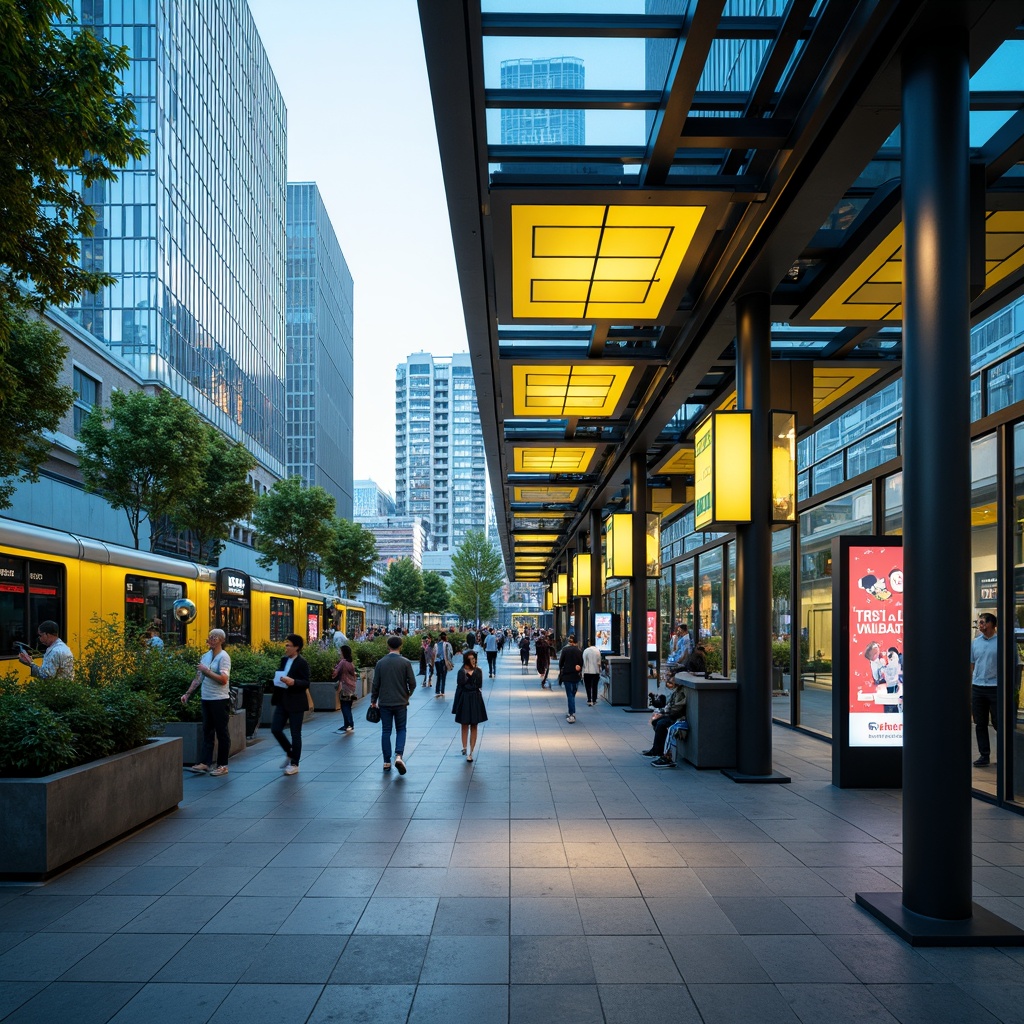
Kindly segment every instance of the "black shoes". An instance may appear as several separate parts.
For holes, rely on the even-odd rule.
[[[652,749],[640,752],[641,756],[648,757],[659,757],[661,756],[660,752],[656,751],[652,747]]]
[[[983,755],[977,758],[973,763],[973,767],[985,767],[990,765],[990,757]]]
[[[652,766],[656,768],[674,768],[675,764],[671,759],[661,756],[651,762]]]

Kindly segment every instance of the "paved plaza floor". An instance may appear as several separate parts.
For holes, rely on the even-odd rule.
[[[223,778],[186,776],[180,809],[42,886],[0,885],[0,1018],[11,1024],[204,1024],[369,1022],[385,1024],[579,1024],[925,1022],[1024,1022],[1024,949],[912,950],[854,904],[853,893],[899,888],[901,868],[901,809],[899,792],[841,791],[830,786],[830,746],[781,726],[774,729],[775,765],[794,779],[790,786],[740,786],[715,771],[654,770],[639,753],[652,738],[647,719],[603,704],[588,709],[581,689],[576,724],[566,723],[564,693],[539,689],[538,676],[512,653],[500,656],[498,676],[484,688],[489,715],[474,763],[467,764],[450,710],[454,680],[444,701],[422,686],[411,701],[407,776],[381,772],[379,728],[366,723],[359,703],[354,735],[338,735],[341,714],[319,714],[306,726],[300,774],[283,777],[280,751],[266,729]],[[974,801],[974,892],[979,903],[1024,927],[1024,817]]]

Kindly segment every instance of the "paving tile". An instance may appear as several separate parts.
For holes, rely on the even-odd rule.
[[[681,897],[646,898],[647,905],[662,935],[710,935],[735,934],[738,930],[711,896]]]
[[[280,926],[279,935],[329,935],[344,936],[352,933],[368,902],[367,898],[353,897],[320,897],[300,899],[294,909]]]
[[[47,924],[41,931],[76,932],[101,932],[110,934],[125,926],[160,898],[151,896],[105,896],[101,895],[89,898],[68,913]]]
[[[770,935],[745,935],[746,944],[774,983],[805,984],[839,984],[854,983],[857,979],[818,937],[811,935],[791,935],[774,934]]]
[[[593,897],[583,897],[576,900],[585,935],[607,935],[626,936],[657,934],[658,929],[643,898],[613,897],[597,898]]]
[[[328,867],[355,868],[363,867],[372,868],[378,868],[382,871],[386,868],[397,846],[397,842],[358,842],[346,841],[331,861]]]
[[[84,895],[42,895],[33,897],[26,895],[21,895],[0,906],[0,932],[30,933],[42,929],[85,903],[88,897]]]
[[[61,981],[76,982],[147,982],[186,944],[189,936],[178,934],[119,934],[112,936],[81,959],[61,976]]]
[[[573,896],[575,892],[572,874],[568,868],[519,868],[513,867],[510,871],[510,892],[512,896]]]
[[[224,907],[229,900],[230,896],[186,896],[168,895],[156,898],[146,897],[151,902],[120,928],[121,932],[156,933],[195,933]],[[112,900],[116,897],[98,897]]]
[[[239,980],[250,967],[255,957],[263,950],[270,940],[270,935],[235,934],[228,936],[217,934],[198,934],[189,939],[176,955],[170,959],[156,975],[154,982],[213,984],[220,983],[231,984]]]
[[[374,891],[377,896],[390,897],[419,896],[439,896],[444,892],[448,876],[448,869],[444,867],[405,867],[393,866],[385,869]]]
[[[874,934],[834,935],[821,935],[821,940],[845,965],[861,983],[878,985],[892,983],[915,984],[931,984],[942,983],[944,976],[923,957],[922,952],[914,949],[885,929]]]
[[[746,985],[712,984],[690,984],[689,991],[704,1024],[735,1024],[739,1021],[751,1019],[761,1024],[798,1024],[799,1019],[784,998],[773,985],[750,984]]]
[[[715,900],[740,934],[756,935],[761,934],[782,935],[808,933],[812,930],[781,900],[775,897],[749,898],[719,897]]]
[[[510,931],[512,935],[583,935],[583,926],[575,898],[559,897],[516,897],[511,899]]]
[[[106,939],[106,935],[95,933],[38,933],[29,937],[0,955],[0,981],[51,981],[61,976]]]
[[[343,985],[329,984],[323,990],[306,1024],[393,1024],[405,1021],[413,1000],[415,989],[414,985],[389,984]]]
[[[505,1024],[508,1020],[509,987],[502,985],[422,985],[417,988],[407,1024],[449,1024],[453,1021],[486,1021],[490,1024]]]
[[[590,934],[587,939],[596,978],[599,984],[630,984],[641,978],[646,977],[666,983],[681,981],[672,956],[663,938],[656,935],[623,934],[613,935],[597,935]]]
[[[693,871],[709,893],[716,897],[768,897],[772,895],[771,891],[751,869],[746,867],[695,867]]]
[[[698,984],[758,984],[769,983],[770,979],[742,936],[734,935],[704,935],[700,936],[670,935],[665,937],[666,944],[684,981],[689,985]]]
[[[264,946],[251,955],[249,966],[238,982],[243,985],[248,983],[269,984],[326,984],[332,973],[347,941],[347,936],[323,935],[305,935],[298,939],[290,935],[279,934],[270,937]]]
[[[576,897],[639,897],[641,894],[631,871],[627,868],[572,868],[570,874]]]
[[[958,987],[951,984],[927,984],[913,985],[893,984],[881,986],[867,985],[867,991],[872,995],[902,1024],[995,1024],[1000,1019]],[[1012,1024],[1014,1017],[1003,1018]],[[1016,1009],[1019,1019],[1019,1005]]]
[[[842,897],[825,898],[799,897],[785,899],[784,903],[816,934],[834,934],[879,933],[885,931],[884,926],[864,909],[849,899]]]
[[[430,940],[420,977],[420,985],[507,985],[509,980],[509,936],[473,936],[433,935]]]
[[[257,872],[238,893],[239,897],[254,897],[272,894],[276,897],[303,897],[316,881],[323,869],[319,867],[266,867]]]
[[[101,890],[106,895],[164,895],[196,870],[195,866],[151,866],[148,864],[132,868],[112,881]]]
[[[435,897],[400,898],[380,897],[375,896],[369,900],[356,928],[356,934],[390,935],[395,934],[429,935],[431,930],[439,899]]]
[[[681,855],[673,845],[666,842],[625,842],[619,841],[620,850],[630,868],[666,868],[685,867],[686,863]]]
[[[330,867],[324,869],[306,893],[306,897],[367,897],[372,896],[384,872],[384,867]]]
[[[512,935],[510,941],[510,980],[513,985],[560,985],[593,984],[596,979],[590,948],[585,937],[580,935]]]
[[[557,1021],[561,1024],[604,1024],[604,1017],[596,985],[569,985],[555,986],[533,985],[512,985],[509,993],[508,1024],[535,1024],[539,1021]]]
[[[801,866],[794,867],[782,866],[753,866],[752,871],[774,895],[782,897],[802,896],[807,897],[833,897],[842,894],[812,869]]]
[[[895,1024],[896,1020],[879,1000],[859,984],[780,984],[776,988],[803,1024],[818,1024],[822,1021],[838,1021],[844,1024]]]
[[[21,1004],[19,1008],[4,1019],[6,1024],[39,1024],[39,1022],[62,1021],[68,1024],[104,1024],[138,993],[142,986],[138,984],[122,983],[89,983],[55,982]],[[0,995],[0,1014],[5,1013],[2,996]]]
[[[205,933],[233,934],[276,933],[300,901],[296,898],[289,898],[274,896],[238,896],[233,898],[198,931]]]
[[[51,983],[44,981],[36,981],[34,982],[6,982],[0,986],[0,1019],[4,1019],[18,1008],[31,1000]],[[28,1015],[28,1019],[44,1019],[33,1012]]]
[[[994,948],[924,948],[919,950],[921,957],[939,973],[945,981],[958,984],[971,983],[981,979],[991,983],[1024,983],[1024,974],[1020,964],[1005,955],[1003,950]]]
[[[509,932],[509,900],[504,897],[481,897],[459,896],[459,897],[440,897],[432,929],[432,935],[496,935],[507,936]]]
[[[515,841],[510,844],[510,867],[518,868],[568,867],[565,850],[562,842],[521,842]]]
[[[972,999],[991,1013],[999,1020],[1008,1024],[1016,1024],[1020,1020],[1024,1001],[1024,982],[991,984],[986,979],[957,985],[968,998]]]
[[[706,897],[710,895],[692,868],[632,868],[632,874],[643,896],[656,898],[667,897],[700,896]]]
[[[508,868],[510,863],[510,849],[508,843],[486,842],[457,842],[453,847],[449,864],[450,868],[469,867],[499,867]]]
[[[329,985],[339,985],[376,986],[385,980],[394,985],[415,985],[419,979],[429,940],[427,935],[355,935],[348,940],[329,979]]]
[[[567,865],[571,868],[593,868],[616,867],[623,868],[628,867],[625,858],[617,843],[613,842],[600,843],[596,842],[564,842]]]
[[[598,988],[605,1024],[663,1024],[667,1021],[677,1024],[700,1024],[701,1019],[695,1006],[686,989],[677,984],[663,984],[660,980],[656,983],[642,984],[599,984]]]

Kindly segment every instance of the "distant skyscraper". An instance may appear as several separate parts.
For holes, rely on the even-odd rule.
[[[134,100],[139,131],[150,151],[111,182],[94,182],[83,194],[97,212],[96,233],[82,242],[82,265],[118,276],[118,283],[80,301],[66,312],[119,355],[125,357],[145,380],[158,380],[192,404],[227,435],[246,444],[268,470],[283,475],[285,468],[285,271],[286,109],[246,0],[163,0],[160,4],[115,0],[72,0],[73,13],[82,25],[130,49],[132,61],[122,87]]]
[[[396,510],[394,498],[371,479],[354,481],[353,488],[353,519],[358,519],[393,516]]]
[[[501,143],[507,145],[585,145],[585,111],[576,109],[524,109],[515,108],[500,110]],[[546,59],[523,58],[503,61],[500,67],[500,88],[505,89],[583,90],[585,77],[584,64],[581,58],[564,56]]]
[[[470,530],[487,528],[487,481],[482,431],[469,353],[461,353],[441,360],[428,353],[415,353],[396,369],[396,513],[424,517],[430,524],[429,548],[433,550],[456,550]]]
[[[338,515],[351,519],[353,507],[353,281],[316,183],[288,183],[287,194],[287,474],[300,476],[307,484],[321,486],[336,498]]]

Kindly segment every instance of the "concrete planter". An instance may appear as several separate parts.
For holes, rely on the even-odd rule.
[[[202,755],[202,722],[178,722],[165,724],[163,735],[182,737],[182,765],[190,765],[200,762]],[[246,748],[246,721],[244,711],[237,711],[229,717],[229,731],[230,743],[229,756],[233,756]],[[218,744],[215,737],[214,744],[214,761],[216,761]]]
[[[274,707],[271,703],[271,694],[264,694],[263,699],[263,705],[260,725],[264,728],[270,728],[273,720]],[[307,711],[303,719],[304,723],[312,721],[313,711]]]
[[[310,682],[310,691],[312,695],[315,711],[340,711],[340,704],[335,682],[329,681]]]
[[[359,669],[359,681],[357,685],[357,699],[370,693],[372,689],[373,678],[375,669],[371,667]]]
[[[74,861],[177,806],[183,796],[181,737],[152,738],[143,746],[46,777],[30,779],[0,779],[0,878],[43,879]]]

